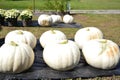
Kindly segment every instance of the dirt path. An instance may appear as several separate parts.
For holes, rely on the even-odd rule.
[[[99,14],[120,14],[120,10],[71,10],[70,12],[71,14],[78,13],[86,13]]]
[[[70,10],[70,14],[75,14],[80,13],[87,14],[85,13],[92,14],[120,14],[120,10]],[[37,15],[47,12],[49,14],[52,12],[56,12],[52,10],[42,11],[36,10],[35,13]]]

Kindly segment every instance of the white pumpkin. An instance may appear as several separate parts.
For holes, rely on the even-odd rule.
[[[119,61],[120,57],[120,53],[119,46],[114,42],[110,40],[104,39],[93,39],[95,40],[91,40],[86,43],[83,48],[82,51],[86,61],[87,61],[88,64],[96,68],[105,69],[111,69],[115,68]]]
[[[12,73],[19,73],[28,69],[31,67],[34,61],[34,53],[31,47],[28,45],[24,43],[16,43],[12,41],[8,44],[8,43],[3,44],[0,49],[0,72],[4,72],[7,73],[5,72]]]
[[[57,16],[58,21],[56,22],[62,22],[62,17],[59,15],[57,15]]]
[[[64,71],[72,69],[79,63],[80,57],[80,52],[79,48],[76,44],[75,42],[69,40],[67,41],[68,40],[64,40],[59,43],[48,45],[44,48],[43,53],[43,58],[46,64],[50,67],[56,70]]]
[[[72,23],[74,19],[72,15],[67,14],[63,16],[63,22],[66,23]]]
[[[62,21],[62,17],[59,15],[51,15],[52,19],[52,23],[62,22],[60,21]]]
[[[61,31],[57,30],[49,30],[45,32],[40,36],[39,41],[42,47],[44,48],[47,44],[51,44],[59,42],[61,40],[66,40],[67,39],[65,34]]]
[[[52,22],[52,17],[51,16],[46,14],[43,14],[39,16],[38,19],[38,24],[41,26],[51,26]]]
[[[83,46],[87,41],[95,39],[102,39],[103,38],[103,34],[101,30],[95,27],[84,27],[86,28],[82,28],[78,30],[75,34],[74,39],[75,41],[78,45],[81,50]]]
[[[32,32],[21,30],[12,30],[14,31],[10,31],[6,36],[5,39],[5,43],[8,43],[12,41],[17,42],[15,43],[22,42],[28,44],[30,46],[32,47],[30,48],[34,48],[36,46],[37,40],[35,36],[33,35],[35,34],[30,33]]]

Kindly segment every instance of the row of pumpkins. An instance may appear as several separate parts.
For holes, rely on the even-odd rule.
[[[39,41],[41,45],[44,49],[43,50],[43,58],[46,64],[50,67],[56,70],[64,71],[72,69],[79,63],[80,59],[81,56],[79,55],[83,54],[85,59],[88,64],[96,68],[105,69],[110,69],[115,68],[119,61],[120,57],[120,52],[119,47],[116,43],[112,41],[107,39],[103,39],[103,34],[98,28],[94,27],[85,27],[87,28],[82,28],[77,31],[74,37],[74,40],[76,41],[69,40],[67,39],[65,34],[62,32],[58,30],[49,30],[45,32],[40,36]],[[28,31],[19,30],[15,30],[8,33],[5,38],[5,43],[1,46],[0,51],[0,72],[1,72],[19,73],[30,68],[32,65],[34,61],[34,53],[33,49],[35,48],[37,41],[36,37],[30,32]],[[80,50],[81,48],[82,52],[81,54]]]
[[[41,14],[38,18],[38,24],[41,26],[50,26],[55,23],[60,23],[61,22],[68,23],[72,23],[74,19],[75,18],[71,15],[67,14],[62,17],[63,16],[53,14],[51,15],[45,14]]]

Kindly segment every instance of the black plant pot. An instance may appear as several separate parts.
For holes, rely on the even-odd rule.
[[[31,18],[29,19],[23,19],[22,21],[23,27],[31,26],[32,24],[32,19]]]
[[[5,17],[0,16],[0,25],[4,25],[5,21]]]
[[[9,27],[16,26],[18,26],[17,19],[18,18],[9,18],[7,19],[6,19]]]

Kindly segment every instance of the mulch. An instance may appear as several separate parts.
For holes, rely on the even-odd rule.
[[[74,69],[66,71],[60,71],[54,70],[47,66],[43,59],[42,55],[43,51],[43,48],[41,46],[39,42],[39,41],[38,39],[36,47],[34,48],[35,58],[34,62],[32,66],[32,67],[27,70],[23,72],[18,74],[6,73],[0,73],[0,80],[6,80],[10,79],[10,80],[14,79],[18,79],[20,80],[20,79],[24,80],[35,79],[58,79],[73,78],[89,78],[107,76],[120,75],[120,61],[119,63],[116,67],[116,68],[108,70],[99,69],[89,66],[86,62],[83,56],[81,54],[81,58],[79,62],[79,63]],[[0,47],[4,42],[4,38],[3,38],[1,39],[0,40]],[[73,40],[72,38],[71,40]]]
[[[57,23],[55,23],[50,26],[50,27],[59,28],[82,28],[83,26],[82,25],[75,22],[66,24],[67,23],[61,22]],[[44,27],[39,25],[37,20],[32,20],[28,27]],[[22,21],[18,20],[17,22],[17,26],[15,27],[24,27],[22,23]],[[4,26],[8,26],[7,22],[6,22],[2,25]]]

